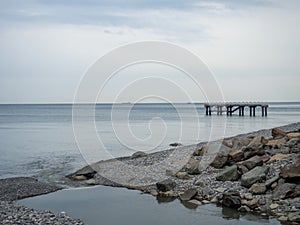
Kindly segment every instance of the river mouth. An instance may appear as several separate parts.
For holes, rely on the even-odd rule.
[[[197,207],[190,204],[181,204],[178,199],[155,197],[146,194],[142,194],[138,191],[132,190],[128,190],[124,188],[115,188],[103,186],[96,187],[67,189],[44,195],[19,200],[18,203],[33,208],[41,210],[50,210],[57,213],[64,212],[71,217],[80,219],[88,225],[97,225],[101,224],[108,225],[117,225],[136,224],[151,225],[155,224],[166,225],[199,224],[208,224],[213,222],[216,225],[221,225],[228,224],[233,225],[238,224],[249,225],[280,224],[276,219],[267,219],[251,214],[242,214],[233,209],[218,207],[212,204],[203,205]]]

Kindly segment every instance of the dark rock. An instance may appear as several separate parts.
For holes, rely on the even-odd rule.
[[[278,128],[273,128],[271,132],[272,137],[275,138],[279,138],[287,136],[286,135],[286,133],[280,129]]]
[[[265,193],[267,189],[266,190],[266,185],[263,183],[255,183],[249,188],[249,192],[253,193],[254,194],[263,194]]]
[[[266,187],[269,188],[271,187],[271,185],[280,179],[279,175],[278,174],[276,175],[270,179],[269,178],[266,182]]]
[[[193,156],[203,156],[205,151],[204,152],[204,148],[198,148],[193,152]]]
[[[239,174],[243,174],[248,172],[250,170],[248,168],[242,165],[237,165],[238,167]]]
[[[183,145],[180,143],[174,142],[176,143],[172,143],[168,145],[174,147],[181,146]]]
[[[94,177],[97,172],[89,165],[87,166],[86,166],[79,170],[74,173],[67,175],[66,177],[70,179],[79,181],[82,180],[86,180],[94,178]]]
[[[173,190],[174,187],[176,187],[176,183],[172,180],[170,179],[169,179],[159,182],[156,183],[157,190],[160,191],[165,192]]]
[[[300,223],[300,212],[292,212],[294,213],[289,213],[288,216],[288,221],[298,223]]]
[[[273,194],[273,199],[275,200],[289,198],[291,196],[295,195],[295,190],[297,185],[295,184],[289,183],[285,183],[278,186],[277,187],[274,191]]]
[[[195,175],[200,173],[199,167],[200,161],[201,160],[195,160],[197,159],[190,158],[187,164],[186,165],[186,171],[190,174]]]
[[[193,189],[189,189],[184,192],[184,193],[179,196],[182,201],[188,201],[195,197],[196,196],[198,192],[196,188],[191,188]]]
[[[246,173],[242,175],[241,180],[241,185],[248,188],[253,184],[258,182],[265,181],[267,172],[268,172],[268,168],[266,167],[255,167],[255,168]]]
[[[219,181],[235,181],[239,179],[239,177],[238,170],[236,165],[232,165],[234,166],[231,166],[227,168],[226,168],[217,175],[216,179]]]
[[[223,140],[222,143],[222,145],[227,146],[225,147],[232,148],[233,146],[233,144],[228,142],[229,141]]]
[[[249,159],[242,162],[240,164],[247,167],[250,170],[257,166],[262,166],[263,164],[263,163],[262,159],[258,156],[254,156],[250,158]]]
[[[267,144],[268,141],[262,136],[255,136],[252,141],[246,146],[248,147],[243,148],[244,154],[244,158],[247,159],[253,156],[258,155],[264,155],[265,152],[263,148],[264,145]]]
[[[212,166],[215,168],[221,168],[225,166],[227,162],[228,158],[228,151],[219,151],[212,162],[211,165]]]
[[[285,179],[289,182],[300,184],[300,158],[298,158],[298,160],[293,164],[289,164],[282,168],[281,173],[281,177]]]
[[[245,137],[234,137],[232,140],[232,146],[233,144],[232,148],[235,149],[239,149],[244,146],[246,146],[251,142],[251,138]]]
[[[241,205],[241,199],[240,195],[238,191],[230,191],[223,193],[222,205],[227,207],[234,208],[239,208]]]
[[[244,158],[244,152],[240,149],[231,149],[229,152],[228,156],[230,161],[239,162]]]
[[[147,156],[147,153],[140,151],[136,151],[138,152],[133,153],[131,157],[131,159],[133,159]]]

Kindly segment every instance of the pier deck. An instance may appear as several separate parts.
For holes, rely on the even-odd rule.
[[[217,115],[222,115],[225,111],[227,116],[232,116],[234,112],[238,111],[238,115],[240,116],[244,116],[245,108],[247,107],[249,108],[250,116],[256,116],[256,108],[261,108],[262,116],[267,116],[267,110],[269,106],[269,105],[261,103],[205,103],[204,106],[206,110],[206,115],[212,115],[212,112],[217,112]]]

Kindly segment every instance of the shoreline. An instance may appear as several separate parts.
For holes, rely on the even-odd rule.
[[[272,129],[264,129],[226,138],[222,142],[218,141],[213,142],[220,144],[222,154],[225,150],[232,151],[234,142],[241,144],[236,150],[242,150],[244,138],[252,136],[250,142],[257,137],[263,136],[257,146],[261,151],[248,158],[232,163],[225,155],[215,153],[215,159],[208,164],[215,163],[215,168],[210,165],[203,170],[199,170],[199,161],[208,147],[207,142],[165,150],[149,154],[137,153],[131,156],[107,160],[96,163],[99,170],[106,169],[109,176],[117,174],[125,184],[124,180],[135,178],[125,185],[110,180],[102,176],[89,166],[66,176],[85,186],[96,185],[103,185],[115,187],[123,187],[138,190],[156,196],[179,198],[183,204],[189,204],[196,206],[210,203],[237,208],[241,212],[257,213],[265,217],[276,218],[286,224],[300,224],[300,187],[298,183],[282,177],[281,173],[282,168],[296,163],[299,157],[299,138],[294,144],[295,153],[287,152],[286,146],[289,140],[283,140],[285,137],[272,138]],[[42,216],[44,223],[67,222],[73,224],[84,224],[79,220],[73,219],[65,215],[55,214],[48,211],[42,211],[29,209],[16,203],[17,199],[29,197],[48,193],[62,189],[62,187],[40,182],[33,178],[8,178],[0,180],[0,223],[7,224],[11,221],[31,221]],[[132,174],[126,177],[121,167],[116,169],[116,165],[124,164],[135,166],[150,166],[161,160],[169,157],[175,150],[182,152],[178,157],[188,157],[188,161],[181,162],[178,158],[173,159],[177,164],[167,171],[165,170],[163,175],[159,174],[156,178],[167,178],[151,185],[135,185],[137,182],[143,184],[142,180],[147,184],[149,177],[138,171],[138,175]],[[246,187],[241,185],[242,174],[259,167],[267,167],[269,171],[264,170],[265,176],[260,180]],[[239,177],[232,180],[217,181],[217,176],[231,167],[235,167]],[[275,191],[282,185],[287,188],[292,192],[297,196],[292,198],[285,196],[277,200],[272,197]],[[300,122],[279,127],[282,132],[300,131]],[[252,188],[255,183],[264,184],[266,190],[262,191],[264,185]],[[255,165],[251,170],[244,168],[247,164]],[[254,162],[244,162],[257,156],[261,159],[255,158]],[[274,163],[268,163],[273,157]],[[225,174],[226,179],[232,174]],[[16,188],[7,189],[10,185]],[[17,211],[23,212],[21,217]],[[267,143],[272,141],[272,146]],[[265,193],[259,195],[259,191]],[[221,161],[225,158],[226,163]],[[255,189],[250,192],[250,188]]]

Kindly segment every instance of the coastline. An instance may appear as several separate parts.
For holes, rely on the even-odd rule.
[[[67,176],[76,180],[84,185],[106,185],[116,187],[125,187],[131,189],[141,190],[142,192],[161,196],[179,198],[183,204],[190,204],[194,206],[211,203],[224,205],[224,198],[229,204],[237,202],[238,209],[245,212],[255,212],[267,217],[275,217],[284,222],[299,223],[300,214],[299,205],[300,200],[299,196],[292,198],[286,198],[275,200],[272,197],[274,191],[281,185],[288,186],[293,189],[294,193],[298,191],[299,184],[290,183],[285,181],[280,174],[281,169],[287,165],[296,163],[299,153],[285,153],[286,157],[280,159],[276,159],[273,163],[266,163],[274,156],[281,154],[284,146],[287,142],[275,148],[269,146],[268,155],[275,149],[274,154],[267,159],[263,159],[267,152],[259,156],[263,162],[262,166],[260,160],[254,168],[262,167],[264,166],[269,167],[267,174],[263,180],[266,187],[266,181],[274,179],[271,185],[277,182],[277,187],[272,188],[268,186],[264,194],[250,193],[248,187],[241,186],[241,176],[234,181],[217,181],[216,177],[230,166],[225,164],[219,168],[209,166],[205,169],[201,171],[195,171],[197,162],[203,155],[207,143],[205,142],[194,145],[177,147],[177,148],[154,153],[147,155],[140,153],[130,157],[125,157],[103,161],[96,163],[101,169],[105,168],[109,171],[120,176],[122,181],[132,178],[132,174],[127,178],[120,167],[117,174],[115,165],[120,165],[119,162],[137,166],[154,165],[157,161],[167,158],[173,151],[178,150],[182,153],[180,157],[193,155],[191,159],[187,162],[181,162],[176,158],[178,162],[173,170],[164,171],[163,176],[167,176],[167,182],[158,182],[153,185],[140,185],[136,186],[134,180],[123,184],[111,181],[102,176],[89,166]],[[72,219],[65,215],[55,214],[48,211],[41,211],[29,209],[16,203],[15,200],[32,196],[49,193],[62,188],[36,181],[31,178],[22,179],[18,178],[0,179],[0,222],[4,224],[8,224],[12,221],[27,221],[37,219],[41,214],[44,222],[54,223],[58,221],[73,224],[84,224],[78,220]],[[272,138],[272,129],[265,129],[224,139],[222,146],[223,150],[231,150],[228,146],[232,145],[231,141],[235,138],[241,140],[246,137],[254,137],[263,136],[265,140]],[[295,123],[280,127],[283,132],[299,131],[300,127],[300,123]],[[12,180],[16,189],[4,188],[8,180]],[[147,183],[148,176],[141,177],[139,173],[136,180],[140,183],[142,179]],[[241,162],[251,158],[233,163],[233,166]],[[214,157],[222,160],[221,154]],[[289,214],[294,215],[294,218],[289,218]],[[299,151],[299,140],[296,144]],[[18,212],[23,212],[20,217]]]

